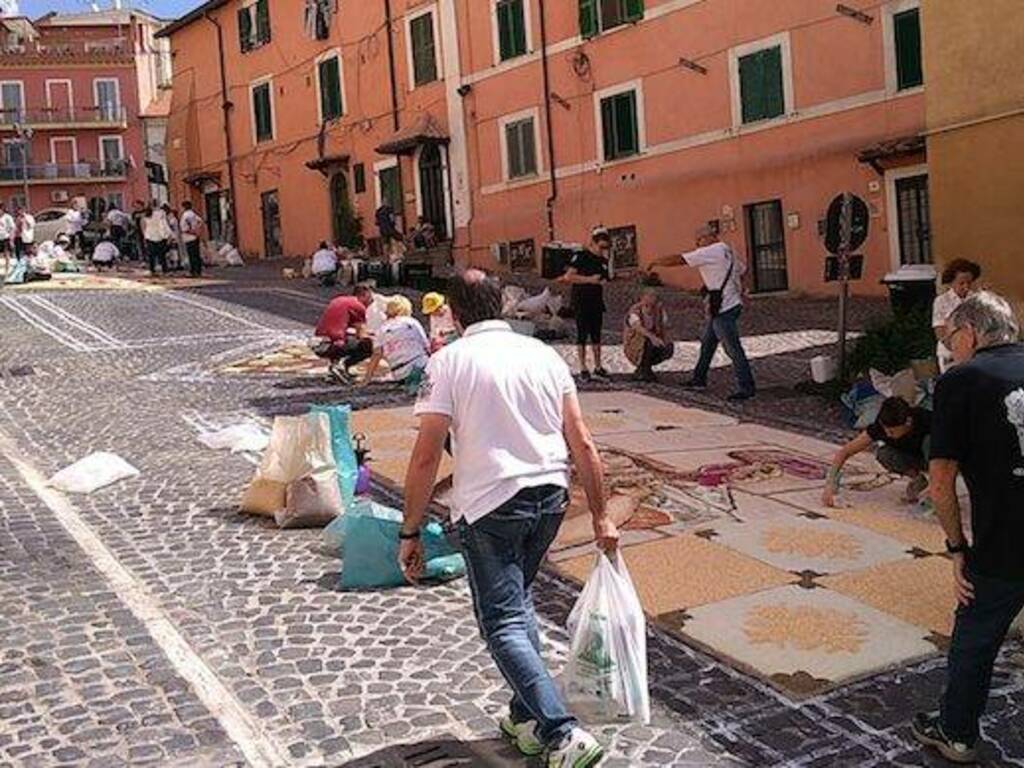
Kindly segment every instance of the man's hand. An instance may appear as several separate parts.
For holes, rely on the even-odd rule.
[[[952,555],[953,559],[953,571],[955,591],[959,604],[966,607],[974,600],[974,587],[967,577],[965,553],[956,553]]]
[[[399,565],[406,580],[411,584],[416,584],[422,576],[424,568],[424,556],[421,538],[400,540],[399,557]]]
[[[606,553],[611,554],[617,549],[619,541],[619,531],[610,517],[606,515],[598,517],[596,515],[593,519],[593,525],[596,542],[598,547]]]

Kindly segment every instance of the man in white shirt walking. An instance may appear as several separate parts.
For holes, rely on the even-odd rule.
[[[597,543],[607,551],[617,547],[618,532],[606,511],[600,455],[583,420],[571,372],[557,352],[538,341],[515,333],[500,319],[502,303],[500,282],[477,271],[468,271],[449,283],[449,299],[455,321],[464,335],[431,357],[415,409],[421,424],[405,483],[405,519],[401,532],[400,563],[407,578],[414,582],[423,571],[423,550],[419,537],[446,439],[451,431],[454,461],[452,516],[461,538],[478,623],[491,654],[513,693],[509,716],[502,720],[501,729],[525,755],[536,755],[548,749],[549,768],[589,768],[601,760],[603,749],[569,712],[542,659],[537,623],[529,590],[542,561],[559,528],[567,506],[571,456],[587,494]]]
[[[14,249],[14,239],[16,226],[14,218],[6,209],[6,205],[0,201],[0,256],[8,258],[13,255]]]
[[[756,388],[750,365],[741,342],[738,321],[742,310],[743,278],[747,270],[746,264],[738,258],[727,244],[720,242],[717,231],[709,226],[703,226],[696,233],[696,249],[681,255],[682,264],[699,270],[704,287],[703,291],[707,323],[702,337],[699,360],[690,380],[683,386],[700,390],[707,386],[707,378],[714,355],[720,343],[732,361],[737,381],[737,391],[729,396],[728,400],[739,401],[753,398]],[[679,264],[680,257],[670,256],[656,261],[653,266]]]
[[[24,209],[20,209],[16,211],[16,232],[15,247],[16,253],[19,257],[31,255],[33,248],[35,236],[34,234],[35,222],[34,216],[28,211]]]
[[[201,277],[203,267],[200,248],[200,238],[204,225],[202,218],[196,213],[191,202],[187,200],[182,202],[182,212],[179,223],[181,235],[189,261],[190,277]]]

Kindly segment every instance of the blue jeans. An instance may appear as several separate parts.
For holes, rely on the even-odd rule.
[[[995,659],[1012,623],[1024,606],[1024,582],[1013,582],[989,577],[970,572],[968,578],[974,586],[975,598],[968,606],[958,606],[952,641],[948,656],[946,688],[941,703],[941,724],[946,735],[953,740],[973,745],[979,734],[978,722],[986,708]]]
[[[739,392],[754,393],[755,387],[752,371],[741,342],[738,327],[738,320],[743,307],[739,305],[729,310],[721,313],[709,321],[702,337],[699,360],[692,376],[694,382],[701,385],[706,385],[709,370],[715,353],[720,342],[731,361],[735,370]]]
[[[458,525],[476,616],[482,635],[497,666],[512,690],[511,715],[514,722],[536,721],[536,735],[545,744],[557,744],[576,725],[542,659],[539,634],[530,589],[544,556],[557,533],[567,504],[567,491],[555,486],[542,486],[524,490],[483,518],[470,525],[463,519]]]

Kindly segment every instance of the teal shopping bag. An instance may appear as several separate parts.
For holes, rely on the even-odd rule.
[[[335,461],[339,486],[346,510],[350,508],[353,503],[358,470],[358,463],[352,445],[350,430],[351,406],[345,405],[314,405],[311,409],[312,414],[324,413],[329,417],[333,457]]]

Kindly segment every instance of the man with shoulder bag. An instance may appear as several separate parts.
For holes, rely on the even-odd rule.
[[[701,340],[700,357],[691,379],[683,386],[693,389],[704,389],[707,385],[707,378],[714,355],[720,343],[733,364],[737,381],[737,390],[727,398],[733,401],[747,400],[755,395],[756,388],[751,368],[741,342],[738,321],[742,311],[743,277],[747,268],[727,244],[720,242],[717,232],[711,226],[703,226],[696,232],[696,250],[681,254],[682,265],[698,268],[701,274],[707,323]],[[676,265],[681,258],[675,255],[654,261],[653,266]]]

